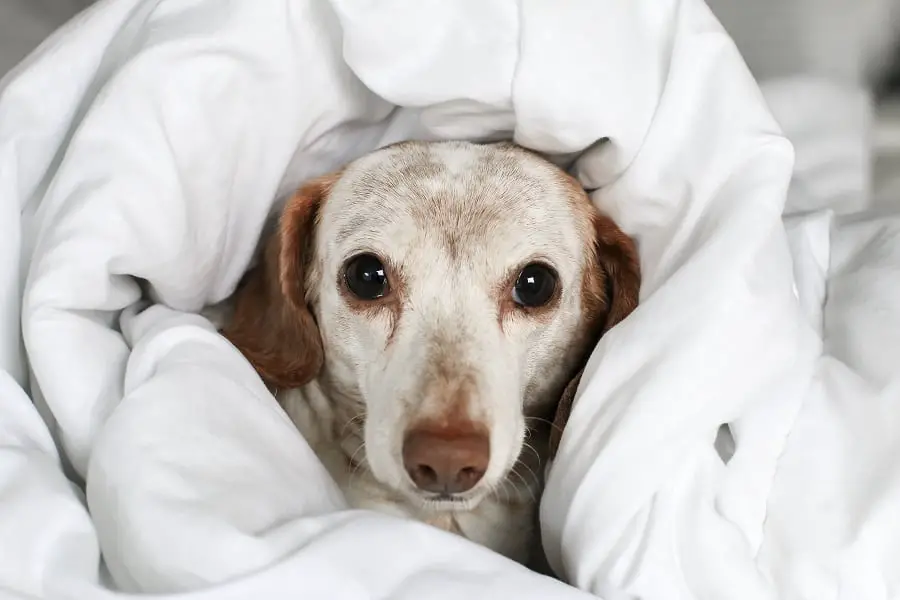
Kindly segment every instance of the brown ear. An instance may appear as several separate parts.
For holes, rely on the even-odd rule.
[[[592,217],[594,228],[594,256],[586,271],[583,286],[583,302],[589,328],[592,332],[588,350],[581,367],[565,388],[559,401],[549,441],[551,458],[556,454],[565,425],[569,418],[577,389],[584,371],[584,366],[601,336],[630,314],[638,305],[641,278],[639,257],[634,242],[608,217],[598,212]]]
[[[286,203],[276,230],[266,245],[260,264],[250,271],[235,295],[233,313],[223,333],[245,356],[269,386],[283,389],[303,386],[316,377],[324,360],[322,344],[317,325],[306,300],[307,280],[313,255],[316,222],[320,206],[338,177],[331,175],[314,180],[304,185]]]
[[[595,247],[597,266],[602,272],[602,284],[605,289],[599,291],[595,282],[593,293],[602,295],[605,301],[605,316],[601,334],[605,333],[629,315],[638,305],[641,279],[640,262],[634,241],[619,228],[609,217],[598,212],[594,215]]]

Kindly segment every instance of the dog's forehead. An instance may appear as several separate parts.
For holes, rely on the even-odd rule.
[[[582,238],[584,220],[576,207],[580,199],[574,196],[571,183],[554,166],[523,150],[510,146],[486,146],[464,143],[421,144],[405,143],[377,151],[349,165],[334,186],[324,208],[322,218],[334,246],[346,244],[380,247],[388,244],[395,248],[413,245],[415,240],[438,244],[452,256],[468,251],[515,252],[515,246],[536,246],[548,251],[565,253],[575,260]]]

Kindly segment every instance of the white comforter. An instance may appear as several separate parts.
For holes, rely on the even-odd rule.
[[[700,0],[539,1],[105,0],[52,37],[4,87],[0,101],[0,589],[8,597],[95,600],[152,592],[168,598],[489,598],[798,599],[884,600],[900,595],[900,273],[900,217],[836,219],[822,191],[800,176],[787,196],[794,156],[728,37]],[[245,270],[272,202],[297,184],[387,142],[408,138],[509,138],[567,160],[598,202],[639,240],[644,273],[641,308],[603,339],[589,366],[541,507],[545,546],[552,565],[572,586],[534,574],[452,535],[378,514],[347,512],[333,483],[242,357],[194,311],[228,296]],[[727,465],[713,446],[722,423],[730,423],[736,448]],[[773,106],[790,107],[791,90],[770,89]],[[85,497],[63,474],[86,485]],[[146,289],[157,304],[139,303]]]

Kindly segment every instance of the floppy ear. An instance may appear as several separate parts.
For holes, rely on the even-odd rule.
[[[592,332],[588,350],[581,367],[565,388],[559,401],[549,441],[551,458],[556,454],[563,430],[569,418],[577,389],[584,371],[584,367],[601,336],[629,315],[638,305],[641,278],[639,257],[634,242],[608,217],[596,211],[592,217],[594,232],[593,257],[588,263],[583,282],[583,308],[589,328]]]
[[[625,318],[637,307],[638,303],[641,279],[640,262],[634,241],[622,231],[609,217],[597,212],[594,216],[595,247],[596,267],[603,272],[602,283],[605,289],[601,292],[605,301],[606,311],[601,333],[605,333]]]
[[[261,262],[250,272],[235,294],[232,317],[222,333],[243,353],[268,386],[278,388],[293,388],[305,385],[317,376],[324,359],[322,343],[317,325],[306,299],[309,272],[314,250],[315,231],[320,207],[337,178],[333,175],[313,180],[300,188],[286,203],[275,232],[267,242]]]

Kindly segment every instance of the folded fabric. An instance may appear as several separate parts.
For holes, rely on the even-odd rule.
[[[95,599],[145,593],[202,598],[578,598],[864,598],[863,591],[896,589],[896,549],[887,542],[892,509],[866,510],[866,500],[900,507],[900,490],[867,488],[834,512],[845,524],[817,548],[813,519],[795,520],[806,480],[824,502],[840,498],[840,478],[820,478],[793,429],[807,407],[828,404],[820,333],[834,331],[827,306],[822,330],[795,294],[794,270],[821,265],[822,245],[789,242],[781,217],[792,170],[792,153],[728,36],[700,0],[535,1],[478,0],[362,3],[345,0],[108,0],[91,8],[46,43],[0,94],[0,161],[1,243],[22,260],[25,283],[14,266],[0,273],[14,293],[0,299],[4,410],[0,415],[0,550],[0,589],[22,597]],[[469,542],[423,525],[372,513],[347,511],[334,484],[241,355],[195,312],[230,295],[247,266],[273,204],[303,181],[390,141],[405,139],[512,139],[569,165],[597,203],[639,242],[644,278],[640,308],[602,339],[586,371],[541,504],[547,557],[565,583],[536,575]],[[873,434],[868,459],[886,461],[891,449],[889,419],[876,432],[847,428],[837,446],[818,438],[830,461],[846,456],[848,441]],[[734,454],[725,462],[713,444],[724,423],[735,440]],[[869,535],[845,562],[835,563],[852,531]],[[805,299],[820,293],[813,270],[796,288]],[[26,379],[16,322],[20,301],[23,338],[31,376]],[[819,596],[809,596],[809,573],[824,570]],[[898,339],[879,337],[881,352],[900,351]],[[815,249],[809,261],[793,263],[790,250]],[[63,469],[86,486],[85,501],[63,475]],[[63,455],[59,456],[36,412],[43,414]],[[845,333],[855,357],[862,342]],[[899,410],[883,403],[885,419]],[[33,409],[19,386],[29,386]]]

